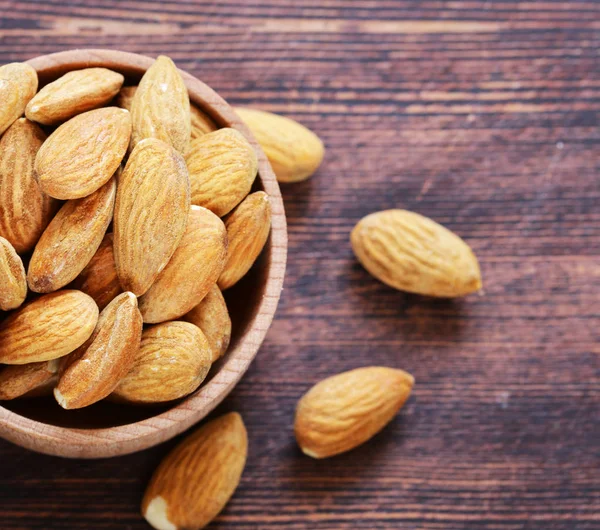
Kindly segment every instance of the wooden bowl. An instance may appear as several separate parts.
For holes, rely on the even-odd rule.
[[[126,406],[102,402],[82,410],[68,411],[62,410],[51,397],[3,402],[0,411],[0,436],[17,444],[39,452],[73,458],[94,458],[121,455],[145,449],[171,438],[185,430],[206,416],[224,399],[239,381],[256,355],[272,321],[279,299],[284,277],[287,249],[287,238],[285,214],[278,184],[267,159],[247,128],[224,100],[209,87],[188,73],[181,72],[189,91],[190,100],[213,118],[218,125],[236,128],[246,136],[258,154],[259,174],[254,187],[268,192],[272,206],[272,229],[270,238],[261,256],[247,277],[225,293],[233,323],[233,333],[230,347],[224,358],[214,365],[209,376],[197,392],[179,402],[149,407]],[[122,73],[126,78],[125,84],[137,84],[143,74],[153,62],[152,58],[126,52],[107,50],[74,50],[34,58],[27,62],[38,71],[40,87],[69,71],[90,67],[105,67]]]

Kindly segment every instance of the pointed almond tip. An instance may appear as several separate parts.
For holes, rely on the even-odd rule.
[[[54,392],[54,396],[59,405],[64,409],[68,410],[69,408],[68,403],[66,399],[63,395],[58,388],[55,388],[53,392]]]

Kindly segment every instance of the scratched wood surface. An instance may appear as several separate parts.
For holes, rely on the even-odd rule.
[[[250,433],[250,457],[238,492],[212,528],[257,529],[579,530],[600,529],[600,178],[600,2],[348,0],[179,2],[95,0],[0,1],[0,64],[73,47],[107,47],[154,55],[165,52],[234,103],[268,109],[299,119],[317,132],[327,144],[327,159],[313,181],[283,187],[289,223],[290,247],[287,278],[278,316],[251,370],[218,411],[240,410]],[[0,440],[0,527],[4,530],[43,529],[147,529],[138,512],[141,494],[153,469],[174,443],[119,459],[81,462],[36,455]],[[355,222],[368,212],[391,207],[409,208],[436,219],[466,238],[480,258],[485,284],[484,292],[461,301],[436,301],[395,292],[374,280],[354,261],[347,237]],[[395,365],[413,373],[417,381],[412,398],[397,419],[369,444],[349,454],[318,463],[300,455],[291,431],[295,401],[311,384],[328,375],[365,364]]]

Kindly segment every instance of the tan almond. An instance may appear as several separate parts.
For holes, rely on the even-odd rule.
[[[66,202],[45,230],[35,248],[29,264],[27,278],[30,289],[35,292],[44,293],[55,291],[73,281],[89,263],[98,249],[112,219],[116,193],[116,179],[113,178],[97,191],[87,197]]]
[[[247,196],[257,175],[258,162],[254,149],[239,131],[229,128],[225,128],[207,134],[198,138],[192,142],[186,161],[190,176],[192,204],[202,206],[212,211],[221,218],[229,212]]]
[[[5,239],[0,236],[0,310],[6,311],[15,309],[22,305],[25,300],[27,293],[27,285],[25,271],[22,261],[10,243]]]
[[[52,393],[52,389],[58,380],[57,375],[59,360],[51,360],[37,363],[7,366],[0,373],[0,400],[10,400],[22,397],[38,397],[48,395]]]
[[[268,195],[261,191],[250,195],[229,215],[225,221],[228,237],[228,253],[226,266],[218,281],[219,289],[224,290],[236,284],[250,269],[260,254],[269,236],[271,223],[271,209]]]
[[[113,233],[107,233],[104,237],[98,249],[88,264],[73,282],[72,287],[81,291],[92,297],[101,311],[115,298],[122,292],[122,290],[115,267],[113,248]]]
[[[82,292],[74,290],[64,290],[42,296],[18,309],[0,323],[0,363],[9,364],[26,364],[59,358],[72,352],[87,340],[95,328],[98,318],[98,308],[92,298]]]
[[[318,459],[333,456],[350,450],[367,441],[387,425],[405,403],[409,396],[414,383],[413,376],[401,370],[382,367],[366,367],[345,372],[323,380],[310,389],[300,400],[297,407],[294,428],[297,441],[304,454]]]
[[[140,299],[140,310],[146,323],[156,323],[176,319],[189,311],[201,301],[216,282],[224,267],[227,251],[227,233],[222,220],[207,209],[195,206],[190,209],[186,230],[175,252],[167,265],[150,288]]]
[[[126,152],[131,134],[131,120],[128,111],[114,107],[108,107],[89,111],[74,117],[57,128],[44,143],[38,152],[35,162],[35,170],[43,191],[53,197],[60,199],[75,199],[88,196],[109,181],[117,170]]]
[[[46,137],[42,130],[35,124],[24,118],[16,120],[0,139],[0,235],[10,241],[18,253],[22,254],[31,250],[50,221],[58,206],[58,202],[44,193],[34,175],[34,163],[37,153]]]
[[[432,220],[416,213],[403,210],[387,210],[368,215],[361,220],[352,231],[351,242],[355,255],[364,267],[375,277],[384,283],[399,290],[436,297],[460,297],[478,290],[482,286],[480,269],[477,259],[467,244],[458,236]]]
[[[218,129],[218,128],[214,121],[204,112],[191,103],[190,107],[191,117],[191,140],[193,140]]]
[[[186,227],[190,205],[189,178],[183,157],[169,145],[157,139],[146,139],[136,145],[119,180],[114,218],[114,252],[116,268],[123,289],[132,292],[137,296],[143,295],[150,287],[167,264],[178,246]]]
[[[182,317],[182,320],[189,322],[199,327],[203,332],[211,346],[213,363],[225,354],[230,342],[232,327],[232,323],[225,300],[219,288],[215,284],[201,302],[190,311]]]
[[[306,180],[317,170],[323,159],[325,151],[322,140],[309,129],[294,120],[268,112],[257,110],[241,108],[234,109],[249,128],[268,158],[279,182],[296,182]]]
[[[137,90],[137,86],[126,86],[121,88],[115,100],[115,105],[128,111],[131,112],[131,105],[135,94]]]
[[[199,328],[187,322],[173,321],[159,324],[144,329],[140,346],[135,358],[133,367],[121,382],[113,394],[118,399],[133,403],[154,403],[170,401],[183,397],[195,391],[206,377],[210,369],[212,354],[208,341]]]
[[[4,133],[16,120],[22,116],[28,103],[34,96],[37,90],[38,84],[38,79],[36,71],[29,65],[25,63],[10,63],[0,67],[0,113],[0,135]]]
[[[230,413],[209,422],[182,441],[161,463],[155,472],[146,490],[142,503],[141,511],[148,523],[157,530],[199,530],[209,524],[223,509],[238,487],[246,463],[248,448],[248,437],[242,418],[238,413]]]
[[[131,144],[132,149],[142,140],[146,138],[154,138],[164,141],[184,155],[189,147],[191,132],[191,121],[189,97],[187,89],[179,71],[171,59],[165,56],[159,56],[153,64],[145,73],[140,82],[131,104],[131,110],[133,125]]]
[[[68,356],[61,370],[60,380],[53,393],[57,401],[64,409],[76,409],[86,407],[107,397],[119,384],[132,368],[135,357],[139,349],[142,331],[142,318],[137,306],[137,299],[134,294],[126,291],[113,300],[101,313],[92,336],[80,347]]]
[[[39,91],[29,102],[25,111],[28,119],[46,125],[55,125],[84,112],[101,107],[110,101],[119,91],[125,78],[120,74],[105,68],[88,68],[68,72],[55,81],[48,84]]]
[[[210,132],[217,130],[217,126],[213,120],[204,112],[190,102],[191,124],[191,141]],[[117,97],[115,103],[118,107],[131,111],[131,105],[138,86],[128,86],[122,88]]]

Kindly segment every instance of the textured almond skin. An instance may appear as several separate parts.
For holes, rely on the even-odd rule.
[[[210,132],[217,130],[217,126],[213,120],[206,114],[193,104],[190,101],[191,127],[191,141]],[[117,97],[115,103],[118,107],[123,108],[131,112],[131,105],[138,86],[128,86],[122,88]]]
[[[52,360],[43,362],[9,366],[0,371],[0,400],[11,400],[20,397],[35,397],[46,394],[57,381],[58,360]]]
[[[22,305],[25,300],[27,293],[27,285],[25,271],[22,261],[10,243],[5,239],[0,236],[0,310],[6,311],[17,308]]]
[[[116,398],[133,403],[155,403],[169,401],[183,397],[195,391],[206,377],[211,365],[212,352],[207,340],[199,328],[189,323],[174,321],[151,326],[143,331],[141,343],[132,368],[114,392]]]
[[[133,125],[131,144],[132,149],[142,140],[146,138],[156,138],[165,142],[184,155],[189,146],[191,131],[191,121],[189,97],[187,89],[181,76],[172,60],[165,56],[159,56],[153,64],[146,72],[140,82],[131,104],[131,110]]]
[[[72,283],[72,288],[77,289],[87,294],[93,298],[101,311],[115,298],[123,292],[116,272],[113,249],[113,233],[107,233],[104,237],[98,249],[88,264],[79,275]]]
[[[235,108],[236,112],[249,128],[267,156],[279,182],[296,182],[308,179],[318,168],[322,162],[325,152],[323,144],[319,137],[307,128],[294,120],[268,112],[242,108]]]
[[[209,292],[198,305],[182,317],[182,320],[192,323],[201,329],[209,342],[213,354],[212,361],[213,363],[226,353],[231,337],[232,325],[225,300],[221,292],[217,286],[213,285]]]
[[[175,252],[167,265],[150,288],[140,299],[140,310],[146,323],[156,323],[176,319],[189,311],[201,301],[216,282],[224,267],[227,253],[227,232],[221,219],[205,208],[192,206],[190,210],[186,230]]]
[[[192,142],[186,161],[189,170],[192,199],[192,204],[202,206],[212,211],[221,218],[229,212],[247,196],[257,175],[258,161],[253,148],[239,131],[229,128],[224,128],[202,136]]]
[[[132,368],[135,357],[139,349],[142,331],[142,318],[139,312],[135,295],[126,291],[113,300],[101,313],[92,336],[80,347],[67,357],[61,371],[59,382],[54,392],[57,401],[64,409],[76,409],[88,406],[108,396]]]
[[[236,284],[250,269],[260,254],[269,236],[271,223],[271,209],[268,196],[265,192],[260,191],[249,195],[226,219],[225,224],[227,231],[229,244],[228,249],[227,263],[218,281],[219,289],[224,290]]]
[[[387,210],[368,215],[361,220],[352,231],[351,242],[355,255],[368,272],[384,283],[399,290],[436,297],[460,297],[481,289],[481,275],[477,259],[467,244],[459,237],[434,221],[416,213],[403,210]]]
[[[413,376],[401,370],[382,367],[366,367],[345,372],[323,380],[310,389],[301,399],[297,406],[294,429],[298,444],[304,453],[314,458],[325,458],[348,451],[367,441],[389,423],[409,397],[414,381]]]
[[[30,65],[23,63],[10,63],[0,67],[0,135],[10,127],[16,120],[22,116],[28,103],[34,96],[37,90],[38,82],[37,72]]]
[[[90,261],[100,245],[107,229],[112,219],[116,193],[116,179],[113,178],[97,191],[87,197],[66,202],[45,230],[35,248],[29,266],[27,278],[30,289],[35,292],[45,293],[55,291],[68,284],[77,277]]]
[[[75,290],[64,290],[42,296],[15,311],[0,324],[0,363],[11,364],[24,364],[56,359],[72,352],[87,340],[95,328],[98,318],[98,308],[92,298],[85,294]]]
[[[105,184],[116,172],[126,152],[131,134],[131,118],[127,111],[113,106],[89,111],[74,117],[57,128],[40,148],[35,161],[35,170],[43,191],[53,197],[60,199],[72,199],[81,198],[91,194]]]
[[[46,125],[55,125],[83,112],[98,108],[109,102],[119,91],[125,78],[119,73],[103,68],[88,68],[83,70],[70,71],[55,81],[42,88],[28,103],[25,112],[28,119]]]
[[[35,124],[24,118],[16,120],[0,139],[0,235],[10,241],[18,253],[25,253],[33,248],[55,212],[58,202],[44,193],[34,175],[34,163],[37,153],[46,137],[42,130]]]
[[[131,154],[119,181],[114,217],[114,252],[116,268],[122,288],[139,296],[143,295],[150,287],[164,268],[175,251],[183,235],[187,222],[190,203],[189,178],[183,157],[167,144],[157,139],[146,139],[139,143]]]
[[[195,530],[203,528],[220,513],[234,493],[240,481],[246,462],[248,447],[247,433],[241,417],[238,413],[230,413],[209,422],[188,437],[165,458],[155,472],[146,490],[142,504],[142,513],[150,525],[159,530]]]

